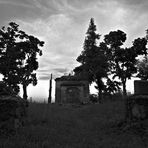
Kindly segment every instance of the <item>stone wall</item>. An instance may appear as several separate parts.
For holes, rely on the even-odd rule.
[[[5,131],[9,132],[10,131],[14,131],[23,125],[25,121],[27,113],[27,102],[18,96],[11,96],[7,95],[9,96],[0,96],[0,132]]]
[[[135,95],[128,97],[128,104],[129,112],[129,116],[132,120],[143,119],[148,119],[148,96],[146,95]]]
[[[134,81],[134,95],[127,97],[128,110],[128,114],[129,118],[133,120],[138,119],[138,120],[141,119],[148,119],[148,81],[141,80],[138,80]]]

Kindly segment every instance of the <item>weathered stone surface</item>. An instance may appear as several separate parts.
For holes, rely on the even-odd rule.
[[[134,95],[129,97],[128,98],[128,103],[129,111],[129,115],[132,120],[137,119],[148,119],[148,95]]]
[[[148,81],[144,80],[135,80],[134,83],[134,94],[137,95],[148,95]]]
[[[0,128],[1,130],[5,130],[5,129],[9,131],[10,130],[15,130],[23,125],[25,121],[25,118],[27,114],[26,106],[27,104],[25,103],[28,103],[21,98],[17,96],[0,96]]]
[[[54,81],[56,81],[56,89],[55,102],[58,103],[79,103],[88,102],[89,100],[89,85],[88,81],[78,77],[72,76],[64,76],[60,78],[58,78]]]
[[[148,81],[142,80],[135,80],[134,83],[134,95],[131,96],[127,98],[128,111],[128,115],[130,119],[134,120],[136,119],[140,120],[138,119],[148,119]]]

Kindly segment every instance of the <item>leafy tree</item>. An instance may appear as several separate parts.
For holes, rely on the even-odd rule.
[[[102,80],[102,78],[106,77],[107,75],[108,66],[106,61],[107,61],[103,51],[101,47],[101,46],[96,45],[98,44],[98,40],[100,39],[100,35],[96,33],[96,25],[94,24],[94,20],[95,19],[91,18],[88,30],[87,30],[85,39],[84,43],[83,50],[79,56],[78,55],[77,61],[81,63],[81,65],[80,66],[75,68],[74,71],[77,74],[81,74],[87,76],[90,83],[95,82],[96,82],[97,86],[96,87],[99,91],[99,99],[101,100],[102,91],[104,88],[104,84]]]
[[[19,31],[17,29],[18,26],[16,24],[10,23],[10,25],[6,30],[4,26],[0,31],[0,73],[4,75],[4,79],[3,79],[6,83],[7,86],[12,87],[14,92],[18,93],[19,92],[19,88],[18,84],[19,82],[17,78],[16,77],[17,65],[18,63],[16,59],[17,59],[18,50],[14,52],[14,51],[16,39],[15,39],[17,36],[15,32]]]
[[[11,22],[7,28],[3,27],[0,31],[0,73],[3,74],[4,78],[3,79],[5,83],[9,86],[11,86],[16,93],[20,92],[19,91],[19,85],[17,84],[22,84],[23,88],[23,98],[27,100],[27,86],[31,83],[36,86],[37,82],[36,74],[34,71],[38,69],[38,65],[37,56],[41,56],[42,52],[39,47],[43,47],[44,42],[31,35],[28,35],[23,31],[19,29],[19,25],[13,22]]]
[[[123,87],[123,95],[126,96],[127,94],[126,87],[126,83],[127,79],[131,79],[132,75],[137,72],[137,68],[136,65],[137,59],[135,58],[139,55],[146,54],[145,50],[146,46],[146,41],[143,37],[142,39],[140,38],[136,39],[133,43],[133,46],[129,48],[123,48],[122,46],[126,40],[126,34],[123,32],[119,30],[117,31],[110,32],[108,35],[105,35],[105,44],[107,45],[108,49],[107,53],[109,58],[110,68],[112,76],[113,74],[113,78],[114,80],[117,76],[120,79]]]
[[[147,47],[146,47],[148,39],[148,30],[146,30],[146,36],[143,38],[139,38],[134,41],[133,45],[138,52],[139,55],[144,55],[144,56],[142,60],[138,60],[137,63],[137,68],[138,72],[137,77],[138,77],[143,80],[148,80],[148,62],[147,51]]]
[[[105,91],[105,93],[111,94],[115,94],[116,92],[120,91],[121,88],[120,87],[121,83],[115,80],[111,80],[110,78],[107,78],[106,86]]]
[[[122,46],[126,40],[126,34],[123,32],[119,30],[111,32],[107,35],[105,35],[105,40],[104,38],[105,43],[108,48],[108,50],[106,50],[106,52],[109,58],[108,58],[110,70],[114,80],[117,76],[120,81],[121,81],[123,88],[123,96],[125,97],[127,94],[126,87],[126,83],[127,79],[132,79],[130,78],[134,75],[133,74],[137,73],[137,64],[136,66],[137,61],[137,57],[140,55],[147,55],[147,50],[146,46],[147,42],[146,38],[139,38],[134,40],[132,47],[127,48]],[[125,119],[127,119],[129,114],[128,99],[125,99]]]
[[[138,55],[141,55],[147,56],[147,49],[146,44],[147,46],[147,39],[148,41],[147,37],[142,37],[144,38],[138,38],[134,40],[133,44],[132,49],[138,57]]]
[[[137,76],[138,77],[143,80],[148,80],[148,57],[144,57],[144,59],[138,61],[137,64],[138,73]]]

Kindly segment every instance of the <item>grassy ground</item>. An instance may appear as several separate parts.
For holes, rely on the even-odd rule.
[[[128,131],[128,130],[124,131],[120,130],[117,125],[123,118],[124,110],[123,102],[119,101],[109,101],[102,104],[93,104],[80,106],[72,105],[43,104],[35,103],[30,104],[28,111],[28,121],[26,125],[21,129],[13,136],[9,137],[0,137],[0,148],[134,148],[145,148],[148,140],[146,135],[144,138],[138,131],[132,130]]]

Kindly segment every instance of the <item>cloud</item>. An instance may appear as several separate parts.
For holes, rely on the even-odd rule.
[[[54,68],[53,70],[57,71],[61,73],[63,73],[67,72],[66,68]]]
[[[45,46],[42,48],[43,52],[43,56],[39,58],[39,70],[37,71],[39,79],[44,79],[49,78],[50,73],[54,73],[56,77],[71,71],[74,67],[78,65],[76,61],[77,56],[81,53],[86,31],[88,27],[90,17],[95,17],[95,22],[97,25],[98,32],[103,35],[102,36],[114,30],[120,29],[128,34],[128,44],[130,44],[133,39],[139,36],[143,36],[147,27],[148,21],[147,8],[148,4],[147,0],[90,0],[49,0],[4,0],[0,0],[0,16],[1,22],[12,19],[19,24],[21,29],[25,31],[26,33],[31,34],[37,37],[41,40],[45,41]]]
[[[94,17],[98,32],[103,35],[107,34],[112,31],[119,29],[127,33],[127,46],[130,46],[133,40],[138,37],[142,37],[145,35],[145,31],[148,27],[148,0],[0,0],[0,26],[7,25],[10,21],[14,21],[20,25],[20,29],[24,30],[26,33],[31,34],[37,37],[41,40],[45,41],[45,45],[42,49],[43,53],[43,56],[39,57],[39,68],[37,71],[37,76],[39,80],[39,83],[36,90],[32,89],[29,87],[30,94],[35,93],[33,94],[37,96],[44,95],[47,99],[48,93],[47,87],[50,83],[47,81],[40,81],[43,80],[49,80],[51,72],[53,75],[53,79],[67,73],[71,72],[72,69],[80,63],[75,62],[77,57],[83,49],[83,44],[86,32],[88,28],[90,18]],[[40,88],[41,84],[45,88]],[[41,89],[42,93],[39,94]],[[46,90],[45,94],[43,91]]]
[[[3,5],[1,4],[6,5],[19,6],[24,7],[28,7],[33,8],[30,2],[29,4],[29,1],[27,1],[23,0],[25,1],[15,0],[0,0],[0,4]]]
[[[139,0],[141,1],[137,0],[121,0],[118,2],[126,5],[129,6],[138,6],[148,4],[148,1],[146,0]],[[113,0],[116,1],[118,0]]]
[[[16,19],[21,28],[45,41],[45,45],[43,49],[43,56],[39,59],[40,63],[39,70],[46,70],[46,73],[53,72],[51,73],[56,73],[57,76],[62,75],[65,71],[64,72],[65,67],[69,72],[78,64],[76,61],[77,56],[81,53],[85,35],[85,33],[88,27],[89,19],[94,16],[99,33],[104,35],[108,33],[112,30],[120,29],[129,34],[128,39],[128,44],[130,44],[133,38],[137,35],[143,35],[146,28],[147,20],[147,16],[143,11],[139,16],[140,10],[144,6],[141,4],[139,9],[139,1],[127,1],[119,0],[121,1],[113,0],[108,1],[100,0],[101,1],[95,0],[91,1],[85,0],[80,0],[82,1],[77,0],[73,1],[74,0],[64,0],[60,1],[56,0],[48,1],[33,0],[30,2],[34,2],[34,5],[43,11],[44,11],[45,17],[38,17],[38,19],[30,20],[26,21],[19,19]],[[47,16],[48,8],[56,12]],[[46,79],[45,73],[43,74],[41,71],[37,73],[41,78],[42,74]],[[139,10],[135,13],[135,6]],[[62,69],[63,73],[58,70]],[[139,21],[142,22],[144,23],[139,23]]]
[[[41,80],[49,80],[51,78],[48,76],[39,76],[38,79]]]
[[[46,0],[44,1],[44,5],[38,1],[34,0],[0,0],[0,20],[1,18],[0,26],[6,25],[8,22],[13,21],[17,19],[20,19],[24,21],[29,22],[40,18],[43,19],[44,19],[53,14],[56,14],[57,12],[58,11],[51,6],[53,5],[46,5]]]
[[[58,67],[60,68],[52,68],[50,71],[49,69],[45,70],[38,70],[38,79],[41,80],[49,80],[50,78],[51,72],[53,75],[53,79],[54,79],[63,75],[66,75],[70,73],[70,71],[66,68],[62,68]]]
[[[20,24],[20,28],[25,31],[25,29],[28,34],[32,34],[36,36],[41,40],[45,41],[45,45],[43,48],[43,56],[39,58],[39,70],[47,70],[47,73],[51,72],[58,76],[64,74],[65,70],[62,72],[58,70],[67,68],[66,72],[71,70],[77,65],[76,58],[80,52],[84,37],[84,32],[79,31],[83,27],[79,24],[75,23],[75,21],[71,18],[66,15],[60,14],[57,15],[53,15],[48,18],[45,20],[38,19],[38,20],[31,22],[25,22],[21,20],[17,20],[17,23]],[[43,72],[38,72],[38,75],[41,76]]]

